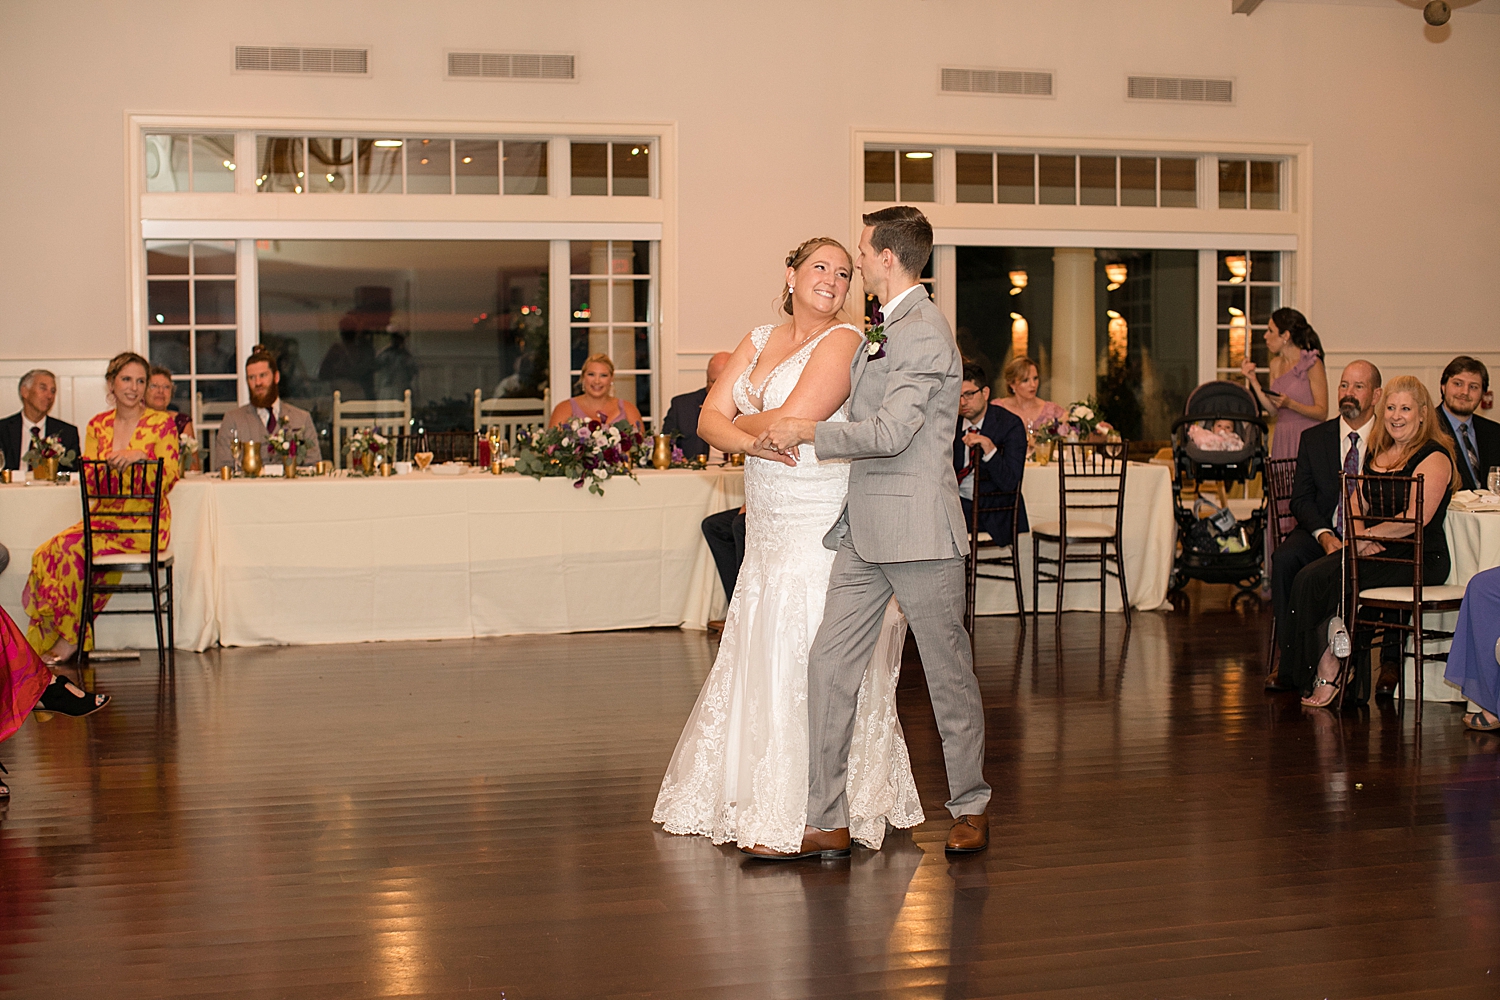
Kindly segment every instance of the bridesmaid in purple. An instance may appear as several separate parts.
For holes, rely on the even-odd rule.
[[[1294,458],[1298,455],[1302,431],[1328,419],[1328,396],[1327,379],[1320,339],[1301,312],[1285,307],[1272,313],[1264,338],[1269,354],[1270,390],[1261,389],[1254,362],[1247,358],[1242,365],[1242,372],[1265,413],[1275,424],[1270,455],[1272,459]]]

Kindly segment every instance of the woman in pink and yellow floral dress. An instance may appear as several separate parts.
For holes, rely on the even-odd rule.
[[[117,469],[142,461],[163,459],[163,504],[159,526],[160,547],[165,548],[169,542],[170,508],[165,496],[180,476],[179,443],[173,414],[147,408],[144,401],[150,367],[143,357],[128,351],[112,359],[105,377],[116,407],[95,416],[87,424],[83,458],[106,460]],[[35,551],[22,603],[31,622],[27,637],[46,663],[53,664],[69,661],[77,650],[84,568],[82,521],[61,532]],[[96,555],[147,550],[149,543],[144,535],[118,535],[96,544]],[[132,528],[149,517],[149,500],[113,502],[119,513],[115,524]],[[95,608],[103,608],[108,596],[96,598]],[[104,578],[117,579],[119,574],[99,574]]]

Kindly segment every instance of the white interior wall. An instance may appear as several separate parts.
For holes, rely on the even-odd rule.
[[[126,113],[601,122],[655,120],[677,125],[675,299],[663,303],[677,330],[678,359],[663,359],[664,390],[693,387],[706,356],[772,316],[785,249],[811,234],[852,235],[850,147],[853,130],[1311,143],[1314,196],[1308,245],[1315,302],[1311,317],[1332,353],[1403,356],[1416,344],[1436,357],[1500,341],[1481,293],[1500,268],[1500,191],[1492,181],[1500,150],[1500,1],[1458,9],[1445,32],[1424,31],[1419,12],[1401,3],[1266,2],[1250,17],[1230,15],[1229,0],[838,0],[813,7],[787,0],[738,6],[676,1],[610,6],[584,0],[435,0],[422,4],[270,0],[254,8],[227,2],[132,4],[14,0],[0,8],[0,109],[14,152],[0,161],[0,195],[8,238],[0,246],[0,359],[59,359],[92,364],[129,344]],[[234,44],[350,44],[371,48],[370,77],[342,79],[231,73]],[[452,48],[577,53],[579,81],[571,84],[446,81],[442,53]],[[1057,97],[1049,100],[940,96],[936,84],[940,65],[1045,68],[1057,73]],[[1124,101],[1125,73],[1233,76],[1238,96],[1232,108]]]

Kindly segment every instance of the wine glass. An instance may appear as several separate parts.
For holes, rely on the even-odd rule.
[[[413,457],[419,470],[425,472],[434,457],[433,452],[429,451],[420,451],[415,453]]]

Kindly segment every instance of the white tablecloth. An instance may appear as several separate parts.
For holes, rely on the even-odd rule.
[[[1161,607],[1165,602],[1175,555],[1176,537],[1170,469],[1162,466],[1132,462],[1127,470],[1123,541],[1127,585],[1133,608],[1147,610]],[[1030,524],[1058,519],[1059,502],[1057,465],[1026,465],[1022,488]],[[980,578],[976,596],[976,613],[983,615],[1016,612],[1013,583]],[[1098,610],[1098,583],[1072,583],[1064,591],[1064,610]],[[1029,610],[1032,600],[1032,543],[1029,533],[1021,535],[1016,551],[1021,560],[1025,600]],[[1056,584],[1043,583],[1040,594],[1040,609],[1048,613],[1055,607]],[[1111,579],[1106,590],[1106,610],[1121,611],[1118,583]],[[1069,571],[1083,575],[1094,575],[1095,567],[1084,565]],[[1055,554],[1055,547],[1046,544],[1044,552]]]
[[[742,503],[741,470],[642,470],[637,483],[620,477],[607,482],[603,498],[573,487],[568,480],[485,475],[243,480],[183,479],[172,492],[172,548],[177,564],[177,645],[194,651],[208,646],[343,642],[598,630],[652,626],[698,625],[722,611],[723,594],[699,527],[704,515]],[[0,538],[12,551],[13,567],[0,577],[0,603],[21,623],[21,589],[34,548],[80,517],[76,487],[0,486]],[[100,647],[155,647],[150,617],[101,618]]]
[[[1451,573],[1446,583],[1464,587],[1477,572],[1500,565],[1500,513],[1475,513],[1449,508],[1444,524],[1451,560]],[[1465,700],[1458,688],[1448,683],[1444,677],[1447,662],[1439,660],[1424,660],[1424,701],[1461,702]],[[1457,619],[1456,613],[1425,615],[1427,627],[1453,632]],[[1407,692],[1414,695],[1414,658],[1408,656],[1405,661]],[[1448,648],[1445,640],[1428,644],[1427,651],[1434,651]]]

